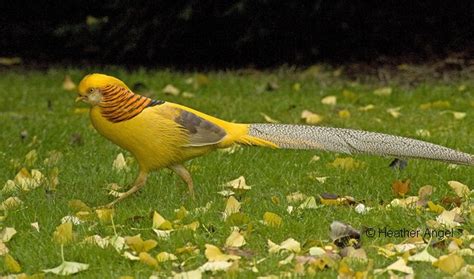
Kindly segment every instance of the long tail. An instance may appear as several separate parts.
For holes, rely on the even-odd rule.
[[[438,145],[419,140],[379,133],[348,129],[301,125],[275,124],[249,124],[247,138],[241,142],[244,143],[262,146],[266,146],[291,149],[318,149],[329,151],[347,153],[361,153],[384,156],[391,156],[405,158],[419,158],[443,161],[457,164],[474,165],[474,155],[458,151]]]

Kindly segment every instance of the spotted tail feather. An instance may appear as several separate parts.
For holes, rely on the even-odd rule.
[[[442,146],[419,140],[379,133],[348,129],[301,125],[275,124],[249,124],[248,136],[269,142],[275,144],[278,148],[295,149],[315,149],[352,154],[355,153],[361,153],[384,156],[392,156],[402,158],[419,158],[435,160],[458,164],[470,165],[474,165],[474,155],[458,151]]]

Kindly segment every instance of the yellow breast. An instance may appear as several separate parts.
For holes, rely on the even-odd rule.
[[[187,136],[179,126],[173,121],[160,115],[159,110],[159,106],[144,109],[141,113],[131,119],[115,123],[111,122],[102,116],[100,108],[96,106],[91,109],[90,114],[91,120],[93,125],[99,133],[114,143],[131,152],[136,158],[141,168],[145,170],[151,170],[166,167],[189,159],[203,154],[213,149],[211,147],[193,148],[182,147],[187,144]]]

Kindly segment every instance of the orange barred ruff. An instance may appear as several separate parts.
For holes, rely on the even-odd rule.
[[[136,94],[125,88],[115,85],[108,85],[100,89],[103,96],[100,106],[102,116],[108,120],[115,123],[131,119],[142,112],[146,107],[164,103],[163,101],[156,101],[146,97]]]

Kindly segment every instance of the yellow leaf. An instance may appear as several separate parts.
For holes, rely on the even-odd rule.
[[[323,118],[319,115],[308,110],[304,110],[301,114],[301,119],[303,119],[307,125],[308,124],[312,125],[319,124],[321,121],[322,123]]]
[[[178,96],[180,92],[180,90],[174,86],[170,84],[167,84],[162,90],[163,93],[167,95]]]
[[[292,89],[297,92],[301,90],[301,84],[297,82],[298,83],[294,83],[292,86]]]
[[[183,92],[182,95],[183,98],[189,98],[187,99],[193,98],[196,96],[192,93],[188,92]]]
[[[224,211],[224,217],[226,218],[233,214],[234,213],[236,213],[240,211],[241,206],[239,201],[236,200],[234,196],[230,196],[227,201],[225,210]]]
[[[86,204],[83,201],[76,199],[72,200],[71,199],[68,203],[69,208],[74,212],[85,211],[92,211],[92,209]]]
[[[17,65],[22,63],[22,59],[19,57],[0,57],[0,65],[9,66]]]
[[[139,255],[140,262],[141,262],[149,266],[153,267],[157,267],[158,265],[158,261],[148,253],[146,252],[140,252]]]
[[[313,196],[309,196],[302,204],[300,204],[298,208],[301,209],[314,209],[318,208],[318,206],[314,197]]]
[[[79,263],[77,262],[73,262],[63,261],[60,265],[56,267],[51,269],[47,269],[43,270],[43,272],[48,273],[52,273],[65,276],[74,274],[84,270],[88,270],[89,266],[88,264]]]
[[[452,114],[453,112],[453,116],[456,120],[460,120],[465,118],[467,114],[464,112],[459,112],[453,111]]]
[[[67,244],[73,241],[73,234],[72,230],[73,226],[71,222],[66,222],[56,227],[56,229],[54,233],[53,234],[53,240],[57,243],[63,245]]]
[[[408,260],[411,261],[426,262],[430,262],[432,263],[438,260],[434,257],[432,255],[428,253],[426,249],[421,252],[408,257]]]
[[[241,176],[237,178],[224,184],[225,187],[228,187],[239,190],[247,190],[251,189],[251,186],[248,186],[244,177],[245,176]]]
[[[112,223],[112,220],[114,216],[114,209],[104,208],[102,209],[96,209],[95,211],[99,220],[103,223],[106,224]]]
[[[174,274],[174,275],[173,279],[201,279],[202,277],[202,272],[200,269],[196,269],[190,271],[178,273]]]
[[[10,241],[11,239],[17,232],[15,229],[16,228],[8,227],[7,227],[3,229],[3,230],[0,234],[0,241],[5,242],[3,243]]]
[[[290,203],[297,203],[302,201],[306,199],[307,197],[306,195],[300,192],[295,192],[288,195],[286,196],[287,202]]]
[[[10,273],[17,273],[21,272],[21,267],[19,263],[9,254],[6,254],[4,258],[4,262],[6,270]]]
[[[66,75],[64,78],[62,86],[64,90],[71,91],[75,89],[76,87],[75,83],[74,83],[69,75]]]
[[[136,235],[136,236],[129,237],[125,237],[125,243],[133,250],[137,253],[143,252],[147,252],[157,246],[157,242],[154,240],[149,240],[143,241],[140,235]]]
[[[343,96],[347,99],[351,101],[355,101],[358,98],[356,93],[353,92],[349,90],[345,89],[344,89],[342,93]]]
[[[9,253],[9,250],[7,246],[1,241],[0,242],[0,256],[3,256]]]
[[[340,110],[338,113],[339,117],[343,119],[347,119],[351,117],[351,114],[349,110],[345,109],[344,110]]]
[[[155,256],[158,262],[173,261],[178,259],[174,254],[166,252],[161,252]]]
[[[462,257],[458,255],[453,253],[453,254],[441,256],[437,261],[433,262],[433,266],[437,267],[444,272],[451,274],[455,273],[459,270],[465,265],[465,261]]]
[[[374,94],[378,96],[388,96],[392,94],[392,88],[390,87],[384,87],[376,89],[373,91],[373,95]]]
[[[280,227],[282,224],[282,218],[278,215],[274,213],[270,212],[265,212],[263,216],[263,223],[266,225],[270,227]]]
[[[281,122],[272,118],[266,114],[264,113],[260,113],[260,115],[264,117],[265,121],[269,123],[279,123]]]
[[[33,149],[25,155],[25,164],[30,167],[34,165],[37,160],[38,154],[37,156],[37,151],[34,149]]]
[[[462,198],[468,196],[470,192],[470,190],[468,186],[457,181],[448,181],[449,186],[453,189],[458,196]]]
[[[13,210],[19,207],[23,202],[17,197],[10,197],[8,198],[0,204],[0,210]]]
[[[166,230],[170,230],[172,229],[172,225],[170,221],[167,220],[158,213],[159,212],[154,211],[153,218],[153,223],[152,227],[155,229]]]
[[[246,242],[243,235],[237,230],[234,230],[226,240],[225,245],[228,247],[240,247],[246,244]]]
[[[395,118],[399,118],[401,114],[400,111],[401,107],[397,107],[395,108],[389,108],[386,110],[391,116]]]
[[[240,259],[240,256],[234,255],[229,255],[222,253],[222,252],[219,248],[215,246],[210,244],[206,244],[205,247],[206,247],[205,254],[206,258],[211,262],[225,261],[234,260]]]
[[[189,213],[184,206],[182,206],[177,210],[175,210],[176,215],[176,219],[181,220],[185,218],[188,214]]]
[[[321,103],[325,105],[336,105],[337,101],[337,97],[335,96],[329,95],[331,96],[327,96],[322,99],[321,98]]]
[[[372,104],[368,104],[370,105],[367,105],[363,107],[359,107],[359,109],[357,110],[361,111],[366,112],[375,108],[376,107]]]
[[[446,210],[441,206],[436,204],[431,201],[427,201],[429,202],[427,204],[430,210],[430,211],[435,212],[435,213],[440,214],[444,211]]]
[[[331,163],[330,164],[331,166],[345,170],[353,170],[359,168],[363,166],[363,163],[356,160],[350,157],[346,157],[344,158],[338,157]]]
[[[199,221],[195,221],[189,224],[184,225],[182,228],[184,229],[188,229],[194,231],[195,231],[199,228],[200,224]]]
[[[274,243],[270,240],[267,240],[267,241],[269,248],[269,253],[273,254],[279,252],[283,250],[289,251],[295,253],[299,253],[301,250],[301,246],[299,242],[292,238],[289,238],[281,243],[280,245]]]
[[[123,154],[121,153],[119,153],[114,161],[112,166],[114,170],[119,172],[123,170],[124,171],[129,171],[130,169],[127,165]]]

